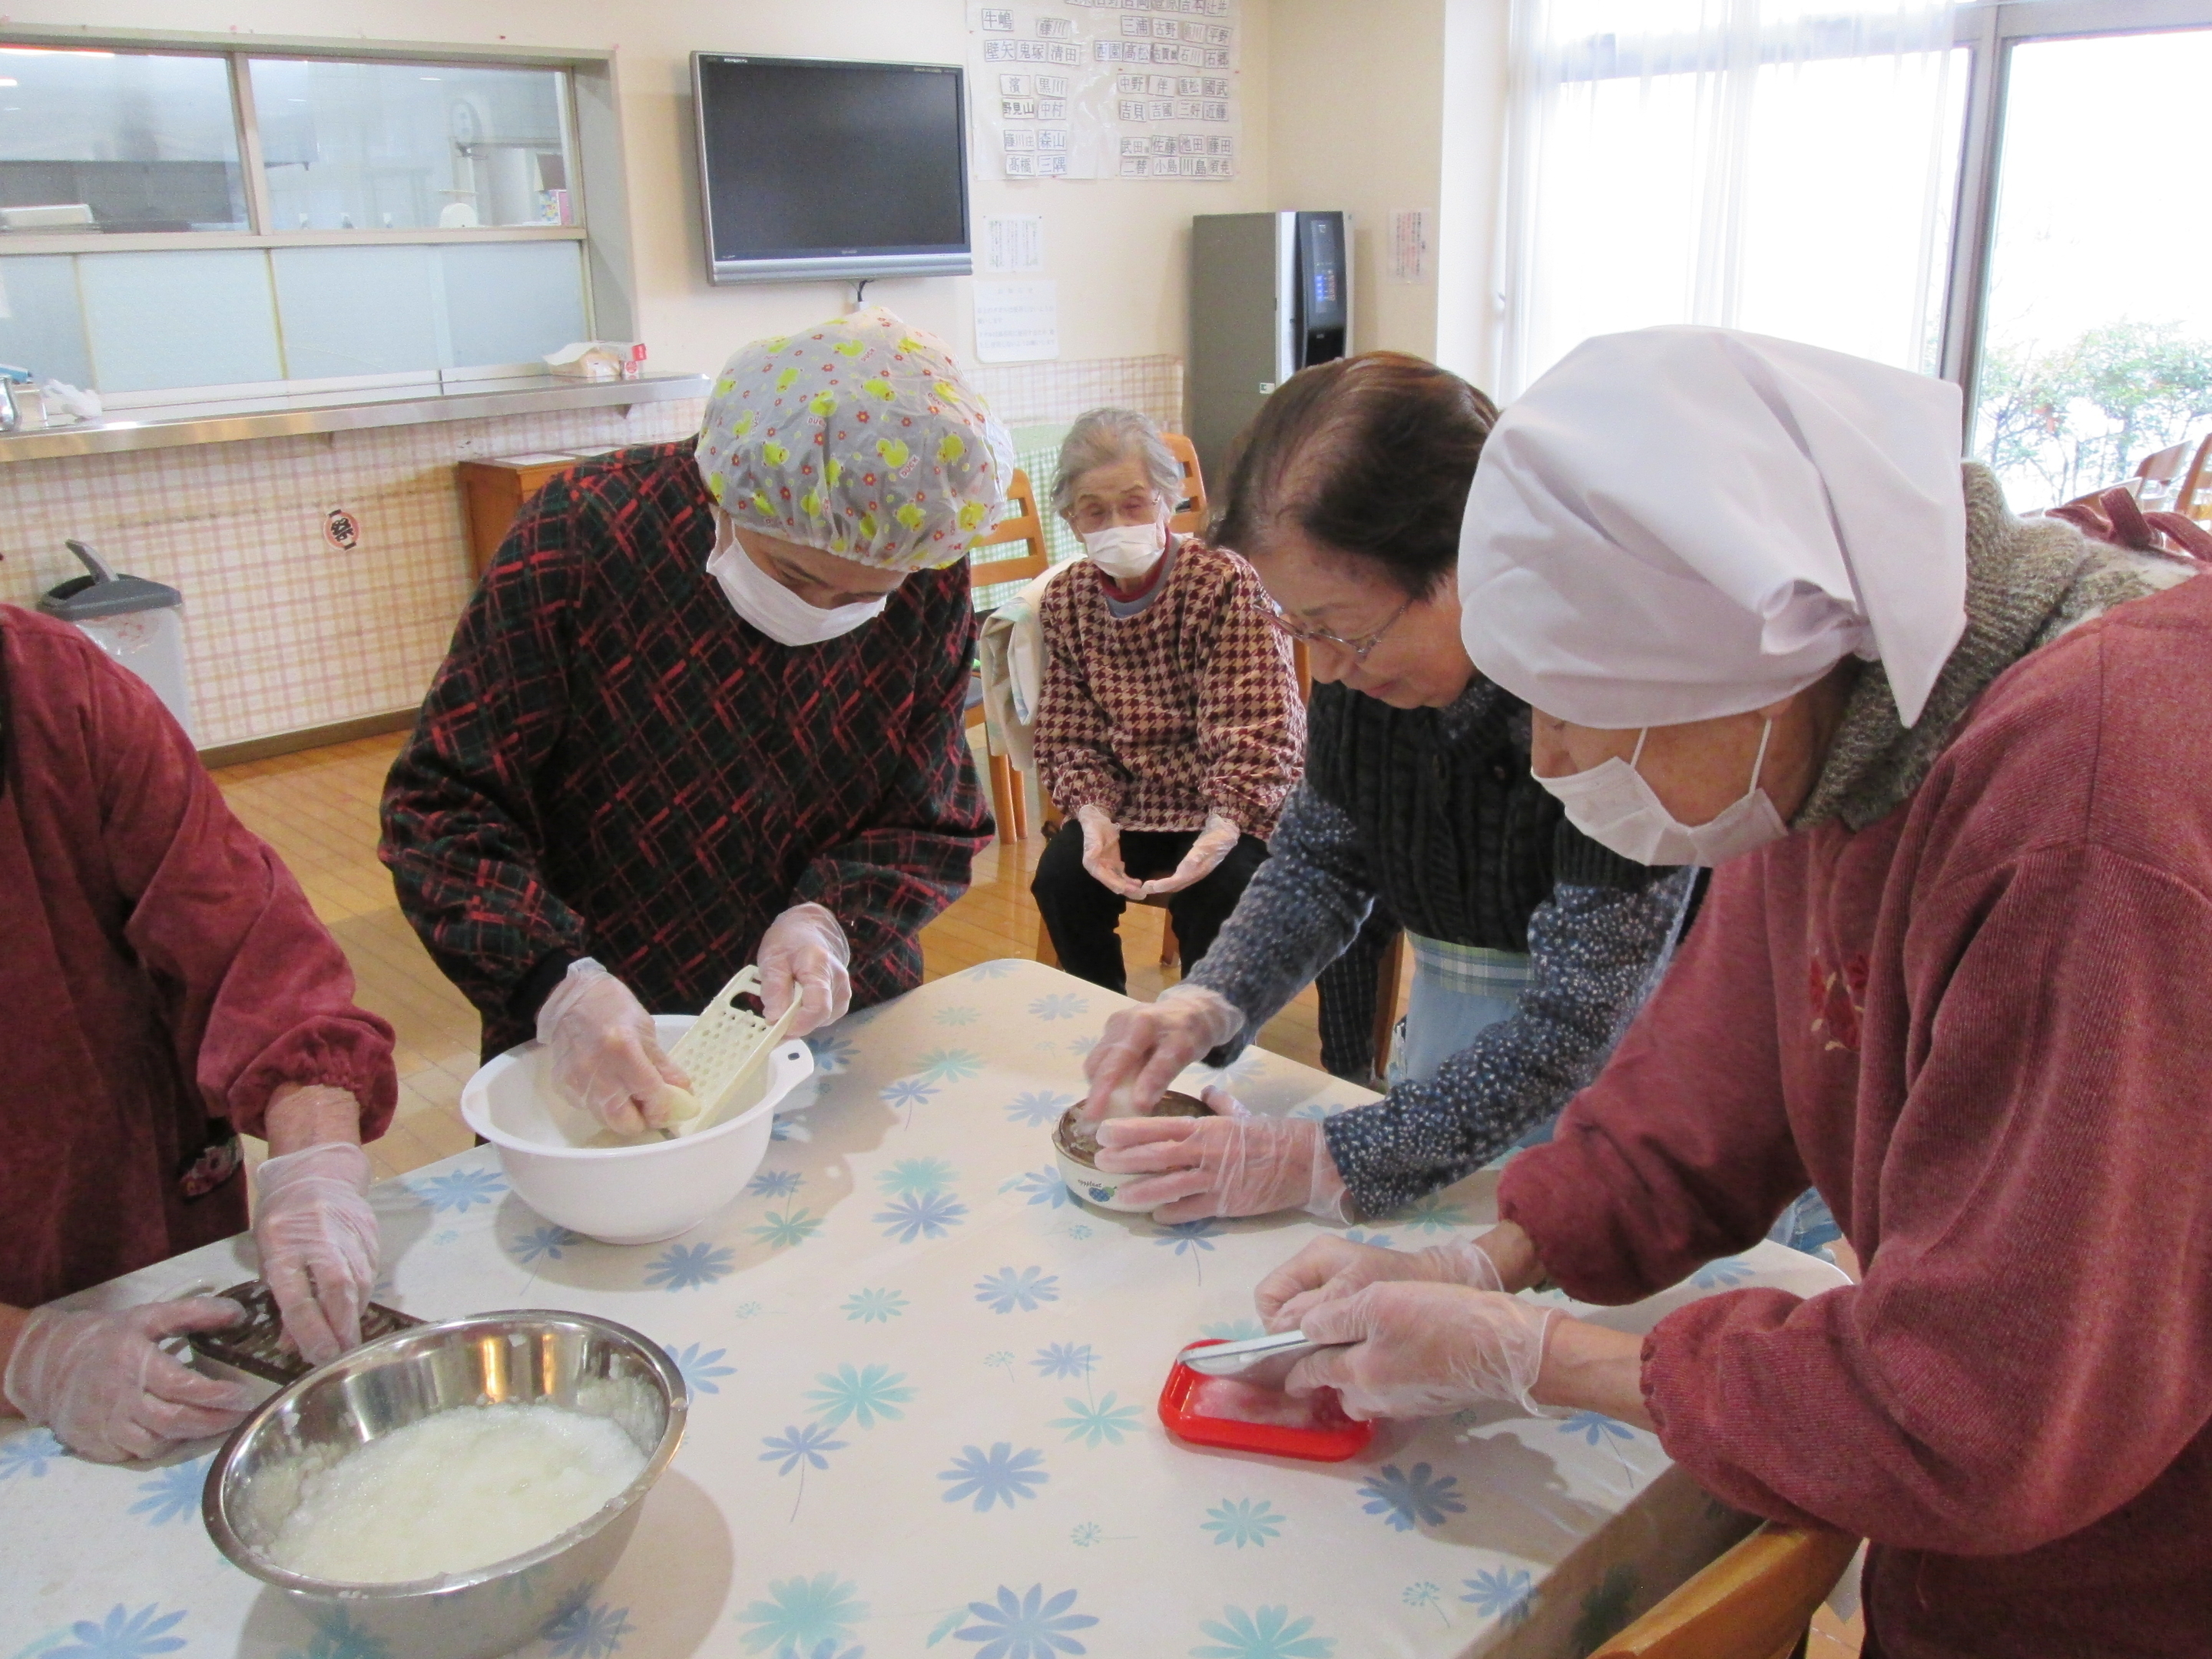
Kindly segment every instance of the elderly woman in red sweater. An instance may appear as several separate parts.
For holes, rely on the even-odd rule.
[[[1241,556],[1169,530],[1183,476],[1155,423],[1138,411],[1101,408],[1073,422],[1060,454],[1053,506],[1085,542],[1085,559],[1056,575],[1039,606],[1047,667],[1033,737],[1042,784],[1076,831],[1054,837],[1040,860],[1031,890],[1064,969],[1115,993],[1126,988],[1117,923],[1128,899],[1165,896],[1186,969],[1202,958],[1267,853],[1266,842],[1302,772],[1305,726],[1288,640],[1268,622],[1258,577]]]
[[[236,1322],[238,1304],[207,1296],[104,1311],[40,1305],[243,1230],[249,1218],[240,1136],[267,1138],[252,1224],[259,1266],[300,1352],[321,1364],[360,1340],[360,1313],[377,1279],[380,1243],[362,1141],[383,1133],[397,1100],[391,1027],[354,1005],[347,962],[274,852],[233,817],[189,741],[148,687],[71,625],[0,605],[0,1003],[12,1016],[0,1025],[0,1416],[19,1413],[98,1462],[145,1457],[234,1426],[256,1401],[252,1391],[191,1371],[162,1350],[168,1339]]]
[[[2063,523],[2014,520],[1987,471],[1958,467],[1955,388],[1804,346],[1710,329],[1665,329],[1589,341],[1540,380],[1492,434],[1468,507],[1461,577],[1468,649],[1481,670],[1535,708],[1533,766],[1583,830],[1629,857],[1718,866],[1686,951],[1598,1079],[1502,1179],[1499,1227],[1474,1245],[1410,1256],[1330,1243],[1310,1249],[1261,1287],[1263,1312],[1336,1346],[1307,1362],[1294,1387],[1338,1386],[1364,1414],[1426,1414],[1486,1401],[1592,1409],[1647,1426],[1711,1492],[1759,1515],[1868,1536],[1869,1653],[1907,1656],[2202,1652],[2212,1610],[2212,1358],[2203,1079],[2212,1060],[2212,793],[2202,769],[2204,664],[2212,659],[2212,587],[2181,564],[2087,541]],[[1809,1179],[1865,1265],[1863,1282],[1808,1299],[1752,1289],[1698,1299],[1638,1339],[1504,1294],[1547,1279],[1586,1302],[1631,1302],[1753,1243]]]

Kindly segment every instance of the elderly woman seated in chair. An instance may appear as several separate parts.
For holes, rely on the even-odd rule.
[[[1060,451],[1052,506],[1084,542],[1085,558],[1051,583],[1040,611],[1047,665],[1034,738],[1041,784],[1077,832],[1056,836],[1040,859],[1032,889],[1054,949],[1066,971],[1117,993],[1126,988],[1117,923],[1127,901],[1164,897],[1187,969],[1202,957],[1266,854],[1265,840],[1303,769],[1304,716],[1288,642],[1264,620],[1256,576],[1242,557],[1169,530],[1183,489],[1183,472],[1153,422],[1134,410],[1104,409],[1087,412],[1073,425]]]

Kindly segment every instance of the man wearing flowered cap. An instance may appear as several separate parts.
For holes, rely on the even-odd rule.
[[[771,1019],[798,1000],[800,1033],[920,981],[919,930],[963,890],[990,823],[975,785],[963,726],[975,628],[964,555],[1012,476],[1012,445],[939,341],[877,307],[738,351],[717,380],[696,440],[623,451],[556,477],[525,507],[480,586],[386,787],[382,850],[405,912],[437,962],[482,1012],[487,1054],[535,1034],[550,1045],[562,1088],[618,1131],[661,1122],[682,1079],[655,1045],[647,1012],[696,1012],[740,965],[758,960]]]

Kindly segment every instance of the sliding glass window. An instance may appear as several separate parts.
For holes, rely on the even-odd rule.
[[[420,384],[522,366],[592,332],[584,202],[569,70],[555,65],[0,44],[0,362],[100,392],[114,407]]]

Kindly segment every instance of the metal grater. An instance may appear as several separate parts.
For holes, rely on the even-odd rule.
[[[246,1322],[222,1329],[191,1333],[187,1340],[203,1369],[284,1387],[315,1369],[295,1352],[281,1346],[281,1316],[272,1293],[264,1283],[254,1279],[218,1293],[246,1309]],[[372,1302],[362,1310],[362,1339],[364,1343],[426,1322]]]
[[[732,977],[707,1005],[696,1022],[678,1039],[669,1056],[690,1079],[690,1092],[700,1108],[693,1117],[670,1124],[663,1133],[672,1138],[696,1133],[717,1123],[742,1089],[783,1036],[800,1008],[800,999],[794,995],[788,1009],[774,1025],[736,1003],[739,995],[760,996],[762,983],[757,967],[747,966]]]

